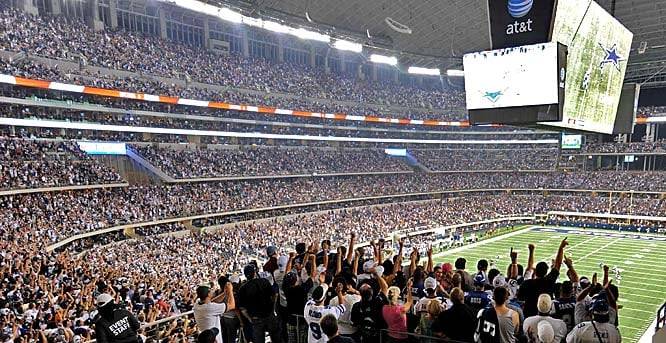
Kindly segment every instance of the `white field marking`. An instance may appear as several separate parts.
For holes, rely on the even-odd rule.
[[[645,256],[644,255],[638,254],[634,254],[632,257],[636,258],[641,259]]]
[[[537,228],[540,226],[531,226],[526,228],[506,234],[494,237],[484,240],[452,249],[442,252],[433,255],[433,258],[447,256],[458,252],[467,250],[478,246],[482,246],[500,240],[530,231],[535,228]]]
[[[652,250],[648,248],[644,248],[639,251],[643,252],[648,253],[652,251]]]
[[[652,315],[656,313],[656,310],[652,311],[644,310],[639,308],[635,308],[625,307],[619,311],[629,310],[638,312],[647,313]],[[618,304],[621,304],[621,302],[618,302]]]
[[[654,319],[642,335],[637,343],[652,343],[653,339],[652,338],[654,334],[657,321],[657,320],[656,316]]]
[[[578,258],[578,260],[586,260],[584,259],[595,254],[613,244],[621,240],[623,238],[618,238],[616,239],[611,241],[599,248],[587,254],[582,257]]]
[[[628,265],[632,265],[635,263],[632,261],[628,260],[623,262]]]

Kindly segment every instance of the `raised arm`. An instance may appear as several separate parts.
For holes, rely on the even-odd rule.
[[[336,261],[336,270],[335,275],[337,275],[341,272],[342,268],[342,248],[340,247],[337,248]]]
[[[353,258],[353,254],[355,241],[356,236],[355,233],[352,232],[350,236],[349,245],[347,251],[346,261],[349,263],[352,263]]]
[[[433,249],[430,245],[427,251],[428,259],[427,263],[426,270],[427,273],[431,273],[433,270],[433,259],[432,257],[433,253]]]
[[[418,250],[415,246],[410,256],[410,261],[409,276],[411,277],[413,274],[416,268],[418,262],[417,261],[419,253],[418,254]]]
[[[363,248],[359,248],[359,251],[357,251],[354,257],[353,263],[352,266],[352,271],[353,275],[357,275],[359,261],[362,254]]]
[[[528,246],[528,251],[529,251],[527,267],[525,271],[533,271],[534,269],[534,255],[535,245],[530,243]]]
[[[517,279],[519,270],[517,262],[518,253],[517,252],[513,250],[513,246],[510,251],[510,254],[511,264],[509,267],[509,274],[508,274],[510,279]]]
[[[552,265],[552,269],[559,271],[561,267],[563,259],[564,253],[564,249],[568,244],[567,237],[565,237],[561,242],[559,246],[556,258],[553,267]]]
[[[407,283],[407,298],[403,306],[403,309],[405,313],[409,312],[413,303],[413,297],[412,292],[413,280],[410,278]]]
[[[607,265],[603,265],[603,270],[604,274],[602,283],[603,285],[607,285],[609,282],[609,266]]]
[[[572,259],[565,256],[564,258],[564,262],[568,269],[567,274],[569,278],[572,283],[576,283],[579,281],[579,277],[574,267]]]
[[[380,292],[387,296],[388,292],[388,284],[381,275],[378,274],[376,270],[374,272],[378,282],[380,290]]]

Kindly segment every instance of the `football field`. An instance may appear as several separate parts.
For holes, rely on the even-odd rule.
[[[528,254],[527,247],[529,243],[536,244],[535,261],[550,261],[554,258],[561,240],[568,236],[569,245],[564,253],[571,257],[578,274],[590,278],[597,271],[601,283],[603,274],[600,262],[620,270],[621,280],[616,281],[614,272],[610,271],[610,277],[619,288],[620,296],[618,302],[622,307],[619,312],[619,328],[625,342],[637,342],[655,318],[657,309],[666,301],[666,276],[664,272],[666,265],[666,236],[639,236],[631,233],[621,234],[616,231],[600,231],[569,228],[549,228],[533,226],[527,226],[523,229],[437,254],[434,259],[436,263],[448,262],[453,263],[457,257],[464,257],[467,261],[467,270],[473,272],[476,268],[476,262],[483,258],[494,261],[498,269],[504,273],[510,261],[508,256],[511,247],[518,251],[519,263],[526,267]],[[559,281],[566,280],[566,268],[563,264]]]

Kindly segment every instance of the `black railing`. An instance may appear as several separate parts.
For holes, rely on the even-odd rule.
[[[657,320],[655,328],[655,332],[659,331],[661,328],[666,326],[666,301],[659,309],[657,312]]]

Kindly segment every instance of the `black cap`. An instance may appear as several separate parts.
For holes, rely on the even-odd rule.
[[[216,338],[219,333],[219,329],[215,328],[211,328],[203,331],[199,334],[197,339],[198,343],[212,343],[216,342]]]
[[[210,287],[205,285],[199,285],[196,290],[197,298],[203,300],[208,296],[210,289]]]
[[[248,265],[244,267],[244,274],[247,279],[249,279],[255,276],[256,272],[256,268],[255,265],[251,264],[248,264]]]

